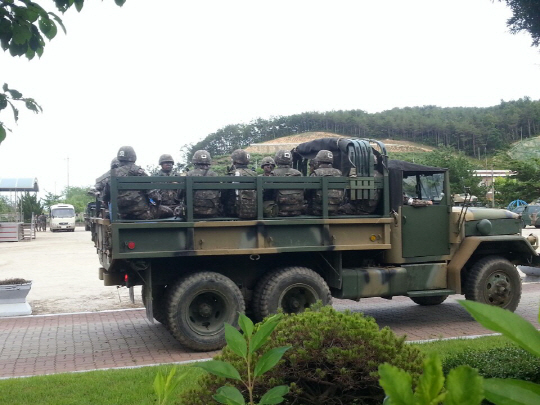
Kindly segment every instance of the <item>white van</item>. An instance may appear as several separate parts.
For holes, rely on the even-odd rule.
[[[65,230],[73,232],[75,229],[75,224],[76,220],[75,211],[73,205],[69,204],[57,204],[51,206],[49,215],[50,227],[50,231],[54,232],[58,230]]]

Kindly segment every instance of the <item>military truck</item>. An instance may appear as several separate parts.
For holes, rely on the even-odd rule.
[[[224,322],[236,325],[239,311],[258,320],[281,309],[286,312],[300,312],[319,299],[327,305],[333,298],[356,300],[369,297],[408,296],[415,303],[428,306],[442,304],[450,294],[463,294],[466,299],[498,306],[513,311],[517,308],[521,295],[521,281],[515,265],[537,266],[539,262],[536,236],[521,237],[521,218],[508,210],[454,207],[449,188],[449,176],[446,169],[388,159],[385,144],[375,140],[325,138],[301,144],[292,151],[294,167],[303,172],[306,177],[110,177],[111,212],[106,212],[97,204],[101,217],[92,218],[95,244],[101,265],[99,275],[104,284],[131,287],[141,284],[148,317],[162,323],[180,343],[194,350],[207,351],[224,346]],[[119,219],[116,197],[123,190],[151,190],[156,189],[183,190],[185,211],[179,217],[146,221]],[[193,193],[198,190],[221,190],[222,197],[238,195],[240,190],[256,190],[256,218],[242,219],[231,217],[197,218],[193,211]],[[267,217],[263,209],[265,190],[304,189],[307,204],[317,191],[322,198],[322,215],[302,215],[294,217]],[[342,171],[342,177],[308,177],[309,163],[323,149],[333,151],[333,165]],[[346,201],[335,215],[329,215],[329,190],[345,190]]]
[[[89,202],[84,213],[85,231],[90,231],[91,229],[91,218],[96,216],[96,203],[94,202]]]

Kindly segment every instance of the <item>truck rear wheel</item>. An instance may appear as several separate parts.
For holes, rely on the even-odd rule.
[[[500,307],[514,312],[519,303],[521,296],[521,279],[514,265],[505,258],[497,256],[488,256],[479,260],[472,268],[465,282],[465,297],[466,299]]]
[[[411,300],[415,303],[419,305],[426,306],[430,306],[442,304],[448,297],[448,295],[443,295],[439,296],[432,296],[414,297],[410,297]]]
[[[153,316],[155,320],[161,323],[167,328],[167,319],[166,312],[167,308],[166,291],[166,286],[154,286],[152,289],[152,302]],[[146,309],[146,286],[142,284],[141,294],[143,303]]]
[[[191,349],[201,351],[208,351],[222,348],[226,344],[224,326],[225,322],[237,327],[239,313],[245,311],[245,304],[243,296],[239,288],[231,279],[218,273],[210,272],[200,272],[181,279],[171,286],[168,294],[167,309],[167,319],[169,328],[174,337],[182,344]]]
[[[268,315],[277,313],[279,308],[282,308],[285,313],[299,313],[303,311],[318,300],[322,301],[323,305],[331,304],[332,299],[330,291],[326,282],[319,274],[309,268],[301,267],[287,267],[269,273],[261,279],[255,289],[253,297],[253,310],[256,320],[260,321]]]

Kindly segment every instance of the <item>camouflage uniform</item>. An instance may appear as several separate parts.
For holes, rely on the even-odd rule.
[[[46,231],[46,227],[47,219],[46,215],[42,214],[38,216],[38,228],[42,229],[40,230],[42,231]]]
[[[254,219],[257,215],[256,194],[256,190],[230,190],[230,192],[226,193],[225,204],[229,215],[237,216],[243,219]],[[247,152],[241,149],[236,149],[231,155],[233,165],[230,169],[228,174],[231,176],[244,176],[255,177],[257,173],[248,168],[250,156]]]
[[[340,170],[332,167],[333,159],[333,153],[327,150],[320,150],[316,157],[317,167],[310,176],[313,177],[339,177],[343,175]],[[332,215],[337,213],[343,201],[344,194],[344,190],[340,189],[328,189],[328,213]],[[310,210],[313,215],[322,215],[322,190],[317,190],[312,194]]]
[[[110,200],[110,194],[109,183],[111,175],[111,170],[118,168],[120,163],[116,156],[111,162],[110,170],[105,173],[96,179],[96,183],[93,188],[93,192],[101,194],[101,199],[104,203],[108,204]]]
[[[275,200],[278,206],[278,216],[295,216],[300,215],[303,213],[305,205],[304,200],[304,194],[303,190],[293,190],[286,189],[282,190],[276,190],[275,196]],[[277,165],[273,172],[274,176],[281,176],[285,177],[298,176],[302,176],[301,172],[291,167],[292,163],[292,159],[291,152],[284,150],[279,150],[275,156],[275,161]]]
[[[266,217],[273,217],[277,216],[277,205],[275,201],[275,190],[269,189],[263,191],[263,215]],[[260,166],[263,170],[263,174],[259,175],[265,177],[269,177],[274,176],[273,170],[277,166],[273,158],[268,156],[263,158]]]
[[[119,190],[117,201],[119,216],[123,219],[134,219],[147,220],[157,218],[161,218],[174,215],[172,211],[169,207],[163,207],[159,205],[151,206],[147,192],[140,190]],[[136,158],[136,154],[132,147],[128,146],[124,146],[119,149],[117,157],[121,165],[116,169],[111,170],[111,175],[118,177],[141,176],[147,176],[146,172],[139,166],[135,164]]]
[[[174,210],[177,205],[178,207],[177,190],[171,190],[162,189],[154,191],[159,194],[162,206],[167,206]],[[166,177],[171,176],[177,176],[177,173],[171,168],[171,170],[164,170],[164,164],[171,163],[169,164],[174,165],[174,160],[171,155],[167,154],[162,154],[159,159],[159,163],[162,167],[156,175],[157,176],[162,176]]]
[[[193,212],[195,217],[215,217],[221,215],[221,192],[218,190],[195,190],[193,194]],[[195,169],[188,171],[186,175],[188,177],[213,177],[218,175],[209,168],[211,164],[211,154],[205,150],[199,150],[194,153],[192,160]],[[183,191],[182,189],[179,193],[179,197],[185,205]]]

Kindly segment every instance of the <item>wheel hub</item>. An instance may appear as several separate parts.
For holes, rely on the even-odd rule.
[[[511,298],[512,292],[511,285],[505,274],[502,272],[496,272],[489,277],[487,281],[485,290],[488,301],[493,305],[503,306],[507,304]]]
[[[207,318],[211,316],[213,312],[213,310],[212,306],[207,303],[200,303],[198,311],[200,316]]]

